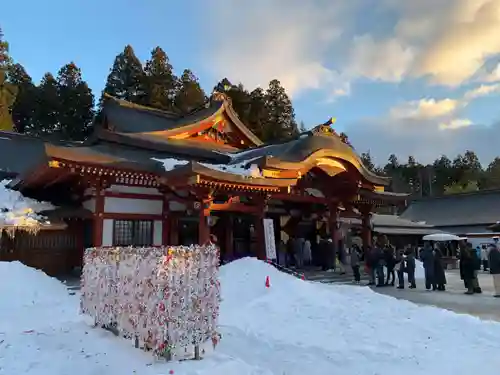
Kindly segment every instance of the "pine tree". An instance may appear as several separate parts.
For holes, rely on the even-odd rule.
[[[58,117],[60,138],[66,140],[83,140],[90,132],[92,122],[94,115],[93,110],[94,102],[94,98],[92,93],[86,82],[82,81],[81,70],[72,62],[62,67],[59,72],[57,78],[57,90],[60,107],[59,108]]]
[[[207,99],[204,92],[200,86],[197,78],[190,70],[186,69],[183,73],[180,79],[179,89],[176,94],[175,100],[175,104],[176,110],[183,114],[189,113],[195,109],[200,107],[204,105]]]
[[[226,77],[215,86],[214,91],[225,93],[231,100],[233,108],[237,114],[239,118],[245,125],[249,125],[250,107],[250,102],[251,100],[250,95],[241,83],[237,85],[233,85]]]
[[[8,51],[9,50],[9,46],[7,42],[3,40],[3,34],[0,28],[0,130],[13,131],[13,122],[10,110],[16,98],[18,88],[7,80],[7,74],[11,61]]]
[[[53,133],[60,130],[59,119],[59,113],[60,107],[57,81],[51,73],[46,73],[42,79],[36,93],[35,118],[32,129],[26,129],[26,133],[34,135],[43,136]]]
[[[266,104],[266,97],[264,91],[260,88],[255,88],[250,94],[250,109],[249,113],[248,126],[253,133],[265,142],[267,141],[264,130],[268,122],[269,115]]]
[[[122,53],[116,56],[113,66],[108,76],[104,91],[104,92],[117,98],[140,104],[144,103],[146,96],[146,88],[144,87],[145,77],[142,65],[140,61],[136,56],[131,46],[127,45]]]
[[[1,28],[0,29],[0,69],[5,70],[6,70],[11,63],[11,59],[9,53],[9,44],[3,39],[4,35]]]
[[[292,137],[298,133],[293,106],[291,101],[286,92],[279,81],[275,79],[270,82],[267,90],[266,91],[266,105],[269,116],[264,132],[266,141],[277,141]]]
[[[16,131],[22,133],[34,128],[34,120],[35,114],[37,89],[35,85],[33,84],[32,79],[21,64],[14,64],[9,67],[8,76],[9,81],[19,89],[15,100],[11,108],[12,117]]]
[[[156,47],[151,54],[151,58],[146,63],[144,71],[144,83],[146,94],[144,104],[151,107],[169,111],[173,111],[173,104],[176,90],[177,80],[173,72],[173,68],[169,61],[168,55],[159,47]]]
[[[302,133],[306,132],[307,130],[307,129],[304,122],[302,120],[299,125],[299,132]]]

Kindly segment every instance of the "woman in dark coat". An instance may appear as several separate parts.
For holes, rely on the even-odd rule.
[[[442,250],[440,248],[436,248],[434,252],[434,285],[433,287],[439,291],[445,291],[445,286],[447,282],[442,258],[443,256]]]
[[[396,261],[395,257],[394,250],[391,245],[388,244],[384,246],[383,253],[383,257],[386,265],[387,271],[387,276],[385,281],[385,285],[389,285],[394,286],[395,282],[395,271]]]
[[[434,272],[434,252],[429,242],[425,242],[424,248],[421,252],[420,257],[423,264],[425,275],[425,286],[427,290],[431,290],[431,286],[435,291]]]
[[[466,245],[465,246],[461,246],[460,251],[460,276],[464,283],[467,290],[464,294],[474,294],[474,288],[475,266],[475,254],[473,254],[473,249]]]

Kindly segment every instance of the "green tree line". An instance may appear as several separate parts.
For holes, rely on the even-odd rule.
[[[394,153],[390,155],[386,164],[382,166],[375,165],[369,152],[362,153],[361,158],[366,167],[375,173],[391,177],[392,181],[391,190],[398,192],[404,192],[422,197],[471,192],[480,190],[500,188],[500,157],[497,157],[486,166],[481,165],[479,158],[474,151],[468,150],[463,154],[459,154],[453,160],[443,154],[432,163],[426,164],[419,163],[412,155],[404,162],[400,161]]]
[[[49,72],[45,74],[39,84],[35,84],[25,68],[9,56],[8,45],[0,31],[0,130],[11,130],[32,135],[62,140],[81,141],[91,133],[95,119],[99,118],[102,100],[95,101],[94,95],[88,85],[83,79],[81,69],[71,62],[63,66],[56,75]],[[185,115],[202,107],[207,103],[208,97],[200,85],[198,79],[190,69],[184,69],[180,75],[176,75],[167,55],[159,46],[153,49],[149,58],[144,64],[136,55],[131,45],[127,45],[121,53],[117,55],[110,69],[103,92],[120,99],[181,115]],[[278,80],[272,80],[266,89],[258,88],[252,91],[246,90],[242,84],[234,84],[224,77],[213,89],[225,93],[232,99],[233,107],[242,121],[259,137],[266,142],[286,139],[299,133],[291,100]]]

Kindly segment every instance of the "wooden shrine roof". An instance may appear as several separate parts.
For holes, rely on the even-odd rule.
[[[212,126],[217,118],[225,115],[246,140],[244,148],[259,146],[264,143],[243,124],[232,107],[230,99],[224,94],[215,92],[212,96],[211,100],[204,106],[182,116],[172,113],[135,104],[106,95],[103,107],[104,120],[102,125],[104,129],[120,134],[127,133],[131,139],[141,135],[148,135],[165,141],[174,137],[193,135]]]

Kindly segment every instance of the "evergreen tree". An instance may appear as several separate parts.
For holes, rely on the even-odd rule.
[[[266,94],[266,105],[269,116],[268,121],[264,130],[265,138],[268,141],[277,141],[292,137],[298,133],[297,125],[295,121],[295,115],[292,103],[285,90],[277,79],[270,81]]]
[[[244,87],[241,83],[237,85],[233,85],[226,77],[214,87],[214,91],[225,93],[231,100],[233,108],[242,122],[250,128],[251,128],[250,122],[251,102],[251,98],[249,93]]]
[[[131,46],[127,45],[122,53],[116,56],[113,66],[108,76],[104,91],[106,93],[117,98],[140,104],[144,103],[146,96],[146,89],[144,86],[145,80],[145,76],[141,62],[136,56]]]
[[[183,114],[188,113],[204,105],[207,99],[204,92],[200,86],[197,78],[190,70],[186,69],[182,74],[178,91],[177,91],[175,99],[175,104],[176,110]]]
[[[299,124],[299,132],[302,133],[306,132],[307,130],[307,129],[304,122],[302,120]]]
[[[4,35],[1,28],[0,29],[0,70],[6,70],[11,63],[11,59],[9,53],[9,44],[4,39]]]
[[[36,93],[35,116],[32,129],[26,129],[26,133],[34,135],[42,136],[53,133],[60,130],[59,119],[59,112],[60,108],[58,86],[57,81],[51,73],[46,73],[42,79]]]
[[[9,46],[7,42],[3,40],[3,34],[0,28],[0,130],[12,131],[14,127],[12,117],[10,112],[18,91],[16,86],[11,83],[7,79],[7,74],[11,61],[9,54],[8,55]]]
[[[160,47],[156,47],[151,54],[151,58],[146,63],[144,71],[144,84],[146,91],[146,95],[144,104],[148,106],[168,111],[172,111],[176,91],[177,79],[174,74],[172,65],[170,63],[167,55]]]
[[[248,122],[248,126],[253,133],[265,142],[267,142],[265,129],[268,123],[269,116],[268,109],[266,105],[266,96],[264,91],[260,88],[255,88],[250,94],[250,108]]]
[[[16,131],[20,133],[29,132],[34,126],[36,103],[37,88],[33,83],[31,78],[21,64],[14,64],[9,67],[8,76],[10,82],[17,87],[18,91],[15,101],[11,108],[12,117]]]
[[[361,160],[363,163],[363,164],[368,170],[373,171],[375,170],[375,166],[372,160],[372,159],[371,155],[369,151],[365,152],[363,152],[360,156]]]
[[[92,93],[86,82],[82,81],[81,70],[72,62],[60,68],[57,79],[57,84],[59,103],[59,126],[60,138],[66,140],[83,140],[90,132],[92,122],[94,115],[93,110],[94,102],[94,98]]]

